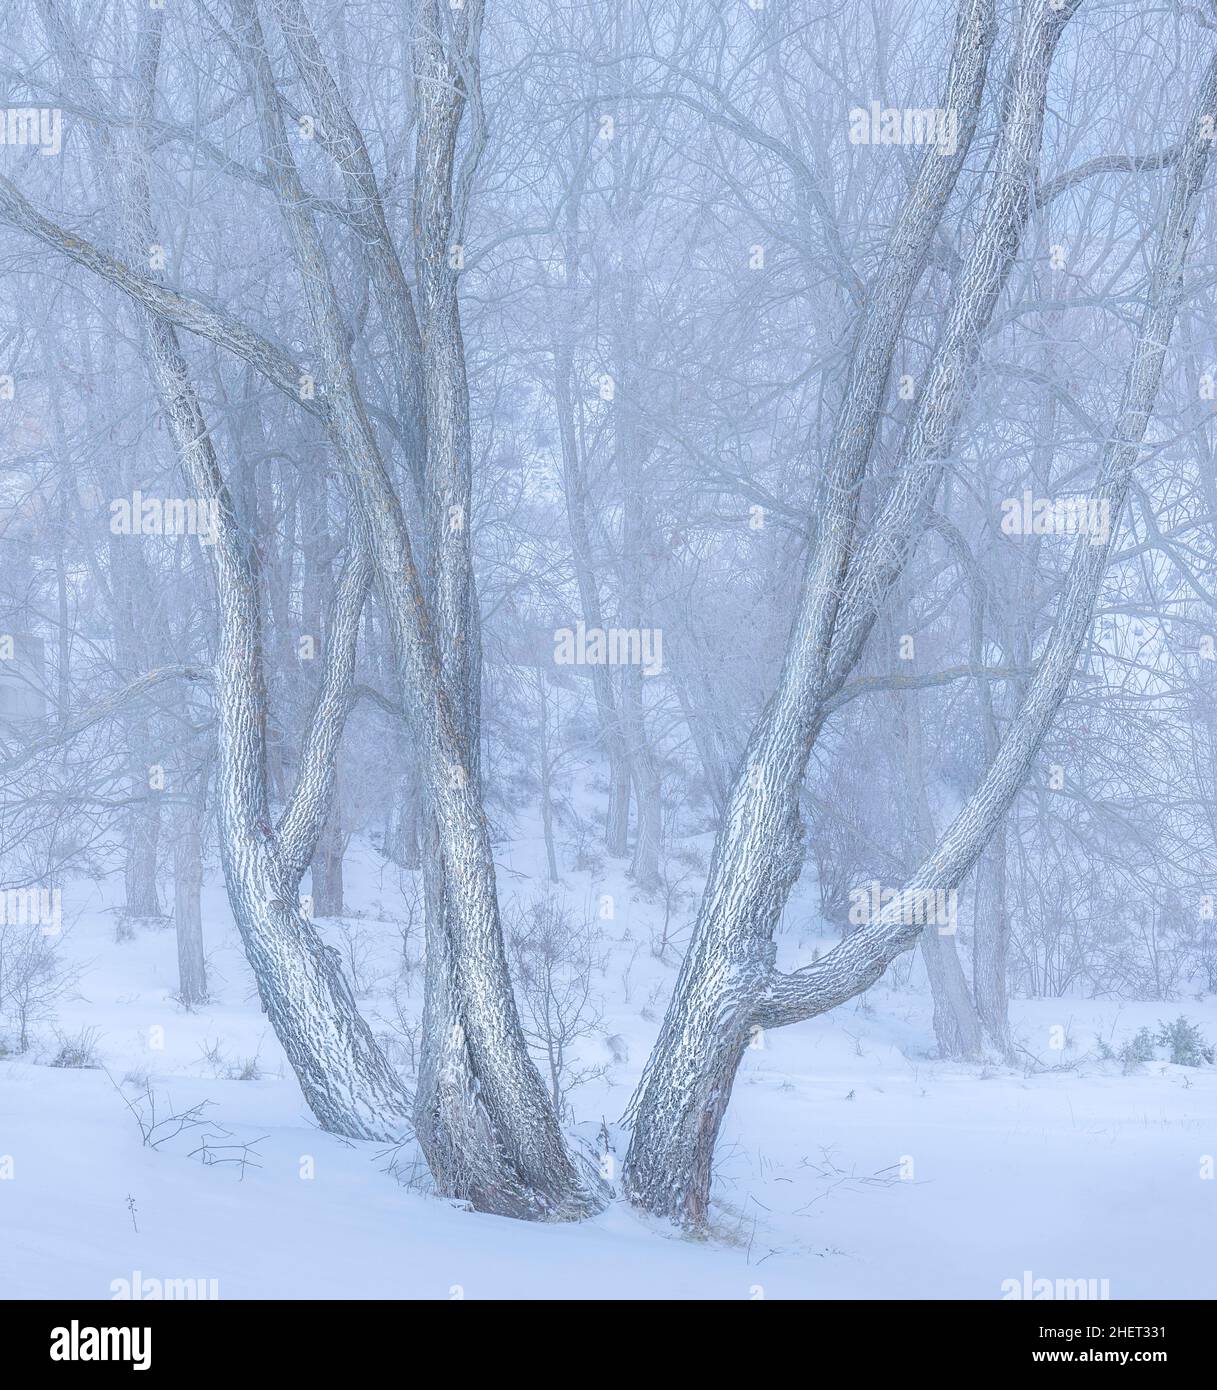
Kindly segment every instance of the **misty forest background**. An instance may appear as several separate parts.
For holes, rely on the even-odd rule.
[[[914,1019],[890,1044],[961,1076],[1049,1084],[1086,1066],[1108,1086],[1173,1075],[1210,1122],[1217,960],[1217,267],[1211,151],[1217,102],[1217,6],[1113,0],[807,3],[802,0],[415,0],[165,0],[165,4],[11,0],[0,45],[3,107],[59,112],[62,146],[0,145],[0,1071],[107,1068],[130,1107],[156,1096],[157,1055],[135,1064],[97,1008],[136,994],[141,942],[160,964],[132,1027],[192,1028],[187,1076],[228,1010],[257,1018],[261,1041],[250,1070],[329,1134],[390,1148],[400,1182],[500,1216],[595,1218],[616,1198],[692,1231],[719,1225],[733,1198],[714,1175],[732,1084],[781,1039],[841,1038],[866,1013]],[[954,111],[958,147],[851,141],[851,111]],[[1111,535],[1022,534],[1001,523],[1022,499],[1102,499]],[[871,887],[947,894],[954,931],[910,925],[894,891],[860,916]],[[625,632],[616,663],[572,659],[571,633]],[[176,523],[120,524],[148,498]],[[280,1123],[273,1105],[245,1102],[251,1129]],[[1086,1037],[1069,1035],[1074,1007],[1098,1021]],[[816,1110],[796,1122],[814,1146]],[[21,1152],[11,1119],[0,1152]]]

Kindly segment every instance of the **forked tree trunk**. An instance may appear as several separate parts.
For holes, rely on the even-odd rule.
[[[163,318],[139,307],[144,357],[189,487],[217,509],[219,535],[209,550],[216,582],[220,636],[214,688],[217,725],[217,792],[221,855],[229,899],[265,1010],[298,1078],[307,1103],[323,1128],[353,1138],[396,1140],[408,1127],[409,1099],[358,1010],[335,951],[325,946],[298,906],[298,884],[332,795],[336,751],[349,698],[358,618],[368,586],[368,569],[355,563],[338,586],[346,640],[334,640],[326,657],[326,678],[308,731],[299,777],[277,834],[271,823],[266,780],[266,709],[256,557],[236,516],[175,331]],[[142,136],[135,136],[120,155],[106,134],[100,144],[117,197],[124,236],[133,247],[154,243]],[[142,114],[152,118],[160,40],[160,14],[147,14],[139,39],[136,70]],[[75,39],[59,27],[65,55],[85,88],[93,86]]]
[[[1163,361],[1183,288],[1183,274],[1200,188],[1212,149],[1211,114],[1217,107],[1217,58],[1210,65],[1181,147],[1163,228],[1155,253],[1148,301],[1140,323],[1111,440],[1100,466],[1094,495],[1110,507],[1111,530],[1102,545],[1085,535],[1078,540],[1050,635],[1023,700],[981,782],[934,849],[879,918],[846,938],[818,962],[786,975],[776,971],[755,938],[741,932],[727,938],[711,961],[696,939],[635,1102],[638,1118],[624,1173],[631,1198],[648,1209],[687,1224],[700,1224],[707,1216],[715,1136],[726,1107],[748,1029],[783,1026],[821,1014],[868,988],[922,934],[915,909],[926,893],[956,890],[991,840],[1027,776],[1066,693],[1090,627],[1122,509],[1160,383]],[[1032,30],[1040,20],[1031,8],[1025,13]],[[713,990],[710,966],[724,984]]]
[[[773,967],[773,932],[803,862],[798,795],[830,687],[829,664],[844,576],[853,550],[858,500],[905,314],[973,136],[994,32],[993,0],[961,0],[943,107],[959,112],[959,141],[954,155],[928,154],[905,201],[856,331],[850,371],[832,439],[816,550],[810,555],[779,685],[758,723],[733,784],[715,846],[697,921],[662,1029],[631,1107],[635,1127],[622,1176],[634,1203],[684,1224],[698,1226],[707,1219],[713,1150],[738,1065],[755,1019],[755,1004]],[[866,595],[877,604],[881,590]]]
[[[314,214],[295,167],[256,9],[248,0],[233,0],[255,84],[267,164],[298,269],[314,333],[315,375],[327,385],[323,401],[302,406],[325,421],[381,593],[405,707],[418,719],[420,761],[444,854],[446,920],[456,1016],[447,1034],[460,1043],[461,1091],[478,1110],[478,1124],[454,1123],[450,1134],[481,1147],[435,1175],[445,1191],[472,1165],[497,1177],[476,1192],[489,1208],[520,1216],[572,1218],[599,1207],[604,1195],[572,1159],[521,1030],[503,945],[488,828],[475,781],[476,757],[462,720],[470,710],[446,692],[438,643],[452,640],[446,614],[429,615],[404,518],[356,383],[343,319]],[[310,737],[328,757],[304,757],[292,802],[274,831],[265,812],[261,721],[255,711],[264,709],[256,627],[249,633],[250,565],[175,336],[178,327],[203,335],[244,359],[299,404],[300,368],[287,355],[230,316],[171,291],[41,216],[5,181],[0,179],[0,216],[38,236],[133,297],[144,315],[156,383],[185,469],[199,495],[221,506],[220,540],[210,550],[217,569],[225,644],[217,687],[221,737],[228,740],[221,792],[230,897],[264,988],[283,993],[269,1002],[284,1027],[284,1044],[323,1125],[396,1133],[403,1093],[359,1016],[341,975],[328,971],[317,937],[289,900],[319,830],[333,776],[332,754],[345,705],[333,688],[318,707],[330,712]],[[480,5],[472,3],[448,16],[427,3],[420,22],[420,88],[461,110],[466,71],[475,70]],[[351,197],[365,209],[379,197],[358,132],[313,65],[303,61],[299,69],[319,111],[325,101],[327,135]],[[452,140],[440,138],[417,160],[427,189],[451,207]],[[393,250],[383,244],[383,217],[365,228],[378,278]],[[447,258],[450,218],[433,222],[428,259]],[[288,34],[304,14],[295,0],[273,0]],[[297,994],[300,1014],[323,1029],[310,1052],[310,1033],[289,1026]],[[469,666],[476,671],[477,615],[467,610],[460,622],[470,638]],[[465,605],[473,598],[471,582],[453,582],[443,590]],[[140,174],[143,241],[150,245],[145,174]],[[450,37],[461,51],[450,63],[439,49],[441,36]],[[455,551],[449,579],[468,561],[468,549]],[[316,1072],[337,1066],[333,1082]]]
[[[469,74],[476,74],[480,3],[445,13],[431,0],[419,6],[415,83],[419,109],[414,212],[419,283],[426,455],[420,477],[429,533],[429,586],[425,599],[408,533],[356,383],[343,319],[311,208],[296,169],[256,10],[247,0],[236,0],[256,84],[264,145],[312,320],[320,370],[328,384],[326,420],[368,542],[390,631],[405,707],[415,712],[428,806],[436,830],[435,855],[428,855],[427,999],[423,1054],[415,1110],[416,1131],[439,1189],[486,1210],[519,1216],[570,1218],[597,1204],[567,1151],[556,1117],[523,1038],[504,951],[488,830],[480,797],[477,746],[480,640],[471,558],[471,503],[468,408],[454,257],[453,164]],[[274,0],[302,77],[328,115],[349,192],[364,202],[379,198],[362,143],[323,66],[309,58],[316,48],[297,0]],[[380,263],[394,259],[382,225],[368,226]],[[404,281],[385,274],[386,297],[404,295]]]

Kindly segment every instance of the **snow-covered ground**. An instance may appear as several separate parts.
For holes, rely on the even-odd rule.
[[[142,924],[130,940],[117,941],[110,884],[78,884],[65,894],[65,950],[81,973],[32,1053],[0,1059],[0,1296],[109,1298],[122,1279],[218,1280],[219,1297],[568,1298],[1001,1298],[1003,1281],[1024,1277],[1107,1280],[1111,1297],[1216,1297],[1217,1180],[1205,1179],[1217,1149],[1217,1068],[1152,1063],[1126,1075],[1118,1062],[1098,1060],[1097,1037],[1118,1045],[1142,1027],[1184,1013],[1217,1038],[1217,1000],[1132,1004],[1068,999],[1015,1002],[1015,1029],[1029,1057],[1023,1070],[938,1063],[919,968],[898,988],[886,980],[855,1004],[805,1025],[769,1034],[746,1056],[718,1149],[718,1225],[713,1239],[685,1240],[615,1202],[600,1218],[575,1226],[537,1226],[466,1212],[423,1191],[412,1150],[346,1142],[318,1131],[258,1005],[218,878],[211,877],[204,900],[214,1004],[191,1013],[177,1006],[174,932]],[[664,907],[636,896],[622,872],[599,869],[567,876],[563,893],[576,912],[595,917],[604,894],[613,896],[613,918],[598,921],[607,954],[592,983],[601,1000],[603,1032],[582,1044],[584,1063],[608,1070],[571,1092],[579,1139],[596,1149],[603,1119],[620,1158],[625,1136],[616,1124],[639,1076],[676,970],[651,950]],[[421,972],[400,974],[403,875],[367,845],[355,846],[347,873],[365,1012],[380,1031],[395,1017],[391,985],[408,1022],[421,1008]],[[499,850],[504,895],[527,899],[537,891],[538,845],[518,841]],[[151,1095],[160,1119],[201,1105],[203,1124],[146,1147],[134,1109],[147,1115]],[[49,1066],[59,1042],[93,1029],[97,1068]],[[795,925],[810,918],[807,892],[791,904],[782,951],[791,958],[812,949]],[[671,922],[686,928],[694,900],[678,902]]]

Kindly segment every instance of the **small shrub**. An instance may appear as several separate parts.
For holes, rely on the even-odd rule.
[[[362,928],[354,927],[343,921],[338,921],[338,927],[341,943],[336,952],[343,964],[349,981],[357,998],[367,998],[375,992],[381,978],[375,967],[373,938]]]
[[[58,1048],[48,1064],[53,1067],[68,1069],[99,1069],[100,1065],[97,1053],[99,1034],[97,1028],[84,1027],[73,1037],[57,1034]]]
[[[1119,1052],[1119,1059],[1126,1072],[1138,1066],[1155,1060],[1155,1038],[1148,1028],[1142,1027],[1132,1038],[1124,1043]]]
[[[599,1003],[592,990],[592,974],[602,966],[600,941],[592,923],[575,917],[552,897],[541,895],[526,907],[517,908],[508,918],[506,942],[524,1033],[546,1077],[555,1110],[565,1117],[571,1113],[567,1094],[575,1087],[605,1074],[604,1065],[583,1065],[576,1059],[580,1041],[602,1033]]]
[[[1182,1015],[1169,1024],[1160,1022],[1155,1040],[1158,1046],[1169,1050],[1169,1061],[1174,1064],[1193,1067],[1214,1063],[1215,1049],[1206,1042],[1198,1026]]]
[[[1170,1024],[1160,1021],[1156,1033],[1144,1026],[1114,1054],[1106,1044],[1100,1043],[1099,1056],[1107,1060],[1116,1054],[1126,1073],[1143,1064],[1164,1059],[1176,1065],[1195,1067],[1213,1064],[1217,1056],[1217,1049],[1206,1041],[1199,1027],[1181,1015]]]
[[[77,971],[63,960],[60,949],[63,938],[46,935],[40,927],[8,924],[0,927],[0,1018],[9,1022],[15,1035],[15,1052],[26,1053],[31,1045],[34,1025],[53,1016],[56,1002],[76,983]]]

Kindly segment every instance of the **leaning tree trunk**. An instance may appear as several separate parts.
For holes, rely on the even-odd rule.
[[[345,323],[329,272],[325,245],[313,221],[314,207],[296,171],[256,9],[244,0],[233,0],[243,23],[246,56],[254,72],[268,170],[297,265],[314,333],[315,374],[327,387],[320,402],[301,399],[299,363],[231,315],[165,286],[40,215],[7,180],[0,179],[0,217],[46,242],[130,296],[148,317],[168,366],[164,393],[187,429],[174,439],[185,447],[188,476],[203,478],[198,495],[217,499],[224,489],[176,341],[177,328],[201,335],[242,359],[327,428],[380,589],[405,709],[415,712],[421,731],[421,763],[444,847],[451,964],[465,1016],[453,1031],[466,1046],[471,1092],[492,1144],[474,1158],[500,1170],[501,1210],[524,1216],[575,1217],[598,1207],[604,1195],[573,1161],[523,1035],[507,969],[485,813],[468,773],[475,758],[440,677],[440,658],[404,517],[353,374]],[[342,1031],[347,1053],[329,1051],[343,1064],[367,1059],[372,1070],[378,1054],[346,991],[334,989],[329,1023]],[[463,99],[461,72],[476,64],[476,5],[468,5],[454,21],[465,43],[461,64],[432,64],[439,87]],[[345,182],[354,157],[357,177],[348,186],[353,202],[371,170],[342,131],[344,111],[333,110],[331,121]],[[286,951],[296,940],[299,969],[312,970],[315,936],[289,904],[287,911],[296,932],[270,932]],[[274,886],[275,872],[230,876],[230,895]],[[230,528],[223,564],[235,571],[250,562]],[[269,843],[274,835],[265,817],[234,807]],[[401,1092],[390,1072],[383,1080],[394,1125]],[[228,691],[230,723],[254,690]],[[443,31],[432,5],[424,32],[432,41]],[[308,863],[294,853],[284,886]],[[274,0],[279,13],[303,14],[291,0]],[[325,801],[313,791],[308,797],[310,822]],[[321,1111],[341,1116],[341,1086],[333,1109],[317,1096]],[[255,931],[265,915],[256,904],[248,917]],[[241,589],[224,583],[220,595],[230,603]],[[233,526],[229,499],[222,524]],[[369,241],[382,234],[369,226]],[[282,819],[277,839],[287,838]]]
[[[162,404],[189,479],[200,496],[213,500],[219,512],[219,535],[213,550],[221,622],[215,688],[218,751],[217,792],[221,859],[229,900],[265,1011],[321,1127],[351,1138],[398,1140],[408,1127],[409,1098],[359,1012],[336,951],[324,943],[299,906],[299,884],[332,797],[335,758],[350,687],[358,614],[368,587],[368,567],[358,560],[338,584],[348,615],[334,620],[326,676],[306,739],[296,786],[277,828],[272,828],[266,782],[266,715],[257,584],[253,557],[234,513],[172,329],[157,319],[147,322],[148,356]]]
[[[346,602],[346,642],[334,641],[293,796],[277,834],[271,824],[266,781],[266,698],[262,658],[258,576],[254,552],[237,519],[175,331],[164,319],[140,306],[143,353],[187,482],[195,495],[215,506],[219,519],[217,540],[209,549],[216,582],[221,632],[215,674],[218,760],[217,793],[221,856],[229,899],[265,1010],[296,1074],[308,1104],[323,1128],[354,1138],[399,1139],[408,1124],[409,1099],[359,1012],[335,951],[325,946],[298,906],[298,884],[332,792],[336,751],[349,698],[358,615],[368,588],[368,567],[354,564],[340,591]],[[154,243],[144,146],[138,134],[121,153],[103,136],[102,147],[117,194],[124,237],[134,247]],[[140,33],[137,71],[142,113],[151,120],[159,55],[160,15],[150,11]],[[75,41],[61,28],[65,52],[86,88],[93,86]]]
[[[255,82],[264,149],[308,307],[320,377],[327,383],[325,419],[367,542],[390,632],[405,706],[416,720],[428,801],[441,854],[430,858],[430,891],[425,1049],[415,1112],[416,1131],[440,1190],[491,1211],[530,1217],[574,1217],[596,1205],[562,1139],[558,1121],[523,1037],[504,950],[488,830],[479,794],[476,743],[479,637],[469,541],[471,523],[467,401],[453,262],[452,180],[455,148],[468,74],[475,73],[480,4],[442,16],[435,2],[421,5],[416,53],[419,110],[415,210],[422,313],[426,443],[424,493],[431,530],[431,604],[425,598],[399,500],[391,484],[356,381],[342,313],[310,202],[296,169],[256,7],[251,0],[234,0]],[[375,183],[340,97],[303,61],[300,76],[324,100],[342,152],[340,167],[353,198],[375,197]],[[296,0],[274,0],[290,42],[301,39],[308,25]]]
[[[428,607],[439,643],[439,697],[424,737],[430,753],[428,792],[435,848],[427,863],[427,993],[415,1116],[416,1131],[438,1188],[483,1210],[518,1216],[571,1217],[588,1210],[588,1197],[562,1140],[558,1122],[523,1038],[506,961],[477,762],[479,730],[480,640],[471,546],[472,490],[468,395],[453,243],[461,240],[452,209],[455,153],[470,77],[476,82],[476,50],[481,5],[471,4],[460,18],[443,20],[435,0],[420,6],[416,77],[419,129],[415,160],[414,210],[427,426],[425,488],[431,542]],[[409,614],[409,602],[388,602],[392,618]],[[452,51],[441,41],[447,25],[452,31]],[[399,630],[399,645],[413,640]]]
[[[813,964],[786,975],[740,951],[718,962],[729,984],[703,1013],[690,1006],[689,994],[678,995],[676,1016],[671,1009],[636,1099],[639,1121],[627,1160],[626,1181],[633,1200],[684,1223],[702,1223],[707,1213],[715,1135],[725,1109],[747,1029],[777,1027],[811,1018],[852,998],[875,982],[893,960],[920,938],[915,908],[924,893],[956,890],[990,841],[1026,779],[1066,693],[1090,627],[1119,520],[1160,383],[1164,358],[1182,293],[1183,273],[1201,185],[1213,144],[1208,124],[1217,105],[1217,58],[1210,65],[1176,165],[1165,222],[1154,259],[1148,303],[1141,320],[1112,437],[1099,470],[1094,496],[1110,506],[1111,531],[1102,545],[1083,535],[1078,541],[1051,632],[1025,696],[981,782],[934,849],[879,918],[851,935]],[[703,1043],[700,1053],[688,1049],[691,1037]],[[692,951],[695,985],[699,961]]]
[[[480,4],[472,3],[445,17],[433,2],[420,5],[417,84],[419,120],[414,207],[422,328],[394,336],[391,345],[403,402],[411,417],[402,433],[429,529],[429,584],[425,598],[409,535],[358,390],[326,255],[291,153],[256,11],[238,0],[256,78],[264,145],[309,307],[322,373],[328,384],[326,418],[353,502],[365,528],[392,642],[404,706],[413,713],[427,808],[427,983],[423,1054],[415,1110],[416,1131],[439,1189],[485,1210],[520,1216],[572,1217],[594,1205],[568,1152],[520,1028],[503,946],[489,838],[478,787],[477,738],[480,640],[471,561],[468,411],[455,279],[452,180],[456,136],[464,106],[466,75],[476,72]],[[392,246],[366,147],[323,61],[299,0],[273,0],[276,14],[312,103],[323,113],[334,154],[363,234],[376,291],[396,324],[415,325],[413,303]]]
[[[660,1035],[630,1109],[635,1125],[623,1177],[632,1202],[693,1227],[707,1218],[713,1150],[733,1079],[753,1024],[755,1000],[773,966],[773,932],[803,862],[798,793],[820,722],[842,583],[853,547],[859,492],[878,425],[903,320],[975,129],[994,30],[992,0],[961,0],[943,107],[959,111],[959,141],[954,155],[927,154],[900,214],[856,331],[850,371],[833,435],[817,546],[810,556],[779,685],[758,723],[734,781],[716,841],[698,918]]]

